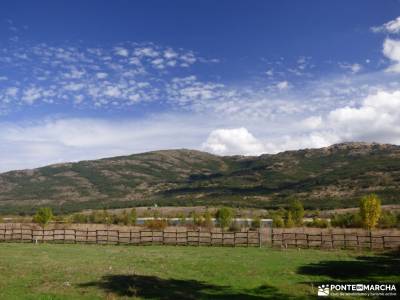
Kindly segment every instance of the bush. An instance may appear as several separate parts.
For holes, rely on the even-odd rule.
[[[43,208],[39,208],[35,215],[34,214],[33,220],[34,222],[39,224],[40,225],[44,228],[52,219],[53,217],[53,213],[50,207],[43,207]]]
[[[203,215],[204,222],[203,222],[202,226],[203,226],[210,229],[213,228],[214,224],[212,220],[212,216],[210,212],[207,210]]]
[[[89,221],[90,223],[99,224],[109,224],[113,223],[113,216],[112,216],[105,210],[101,211],[93,211],[89,216]]]
[[[347,213],[343,214],[336,214],[332,217],[331,221],[331,225],[334,227],[349,228],[357,228],[362,227],[362,222],[361,217],[359,213]]]
[[[137,217],[137,213],[135,208],[132,208],[129,214],[129,224],[132,225],[136,225]]]
[[[79,214],[79,213],[77,214],[73,214],[72,217],[72,222],[75,223],[81,224],[88,223],[90,222],[89,217],[90,216],[83,214]]]
[[[378,222],[378,226],[381,228],[391,228],[396,227],[397,220],[396,215],[389,211],[384,211],[381,215]]]
[[[287,214],[285,221],[285,227],[289,228],[294,227],[295,224],[293,220],[291,211],[288,211]]]
[[[278,215],[274,215],[272,218],[273,223],[272,224],[273,227],[280,228],[284,227],[285,223],[284,225],[284,218],[283,220],[282,216]]]
[[[325,228],[329,227],[329,223],[328,220],[319,218],[314,218],[313,221],[306,224],[308,227]]]
[[[261,226],[261,218],[258,216],[254,218],[251,223],[251,228],[254,229],[259,229]]]
[[[191,217],[193,221],[193,225],[197,226],[201,226],[203,224],[203,220],[204,221],[202,216],[198,213],[194,211],[193,210],[190,214],[190,218]]]
[[[154,230],[164,230],[167,226],[168,224],[166,220],[160,219],[155,219],[153,220],[148,220],[145,222],[145,226],[149,229]]]
[[[236,222],[232,222],[230,225],[228,230],[231,232],[236,232],[241,231],[241,227],[240,224],[239,224]]]
[[[232,222],[233,216],[234,218],[234,213],[232,209],[227,207],[222,207],[224,208],[221,208],[217,211],[216,216],[217,221],[220,227],[223,228],[229,227]]]
[[[291,215],[292,220],[294,225],[298,226],[302,225],[304,214],[304,209],[302,204],[299,200],[295,199],[290,202],[289,211]]]

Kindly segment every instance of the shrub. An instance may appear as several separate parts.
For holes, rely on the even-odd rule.
[[[132,208],[129,214],[129,224],[131,225],[135,225],[137,220],[137,213],[135,208]]]
[[[272,226],[278,228],[284,227],[285,223],[284,225],[284,218],[283,220],[282,216],[278,215],[274,215],[272,218],[273,222]]]
[[[72,217],[72,222],[75,223],[79,223],[83,224],[84,223],[88,223],[90,222],[89,217],[88,215],[82,214],[76,213],[78,214],[73,214]]]
[[[93,211],[89,216],[89,221],[90,223],[99,224],[109,224],[113,223],[114,219],[113,216],[111,216],[105,209],[102,211]]]
[[[303,224],[302,223],[304,215],[304,209],[302,204],[299,200],[295,199],[290,202],[289,210],[291,214],[291,217],[293,221],[294,225],[298,226]]]
[[[214,224],[212,220],[212,214],[207,210],[203,215],[203,217],[204,221],[202,225],[207,228],[211,229],[214,225]]]
[[[314,218],[312,222],[307,223],[307,226],[310,227],[325,228],[329,227],[329,223],[328,220],[319,218]]]
[[[396,226],[397,220],[396,215],[389,211],[383,211],[381,215],[378,222],[378,226],[381,228],[392,228]]]
[[[346,213],[344,214],[335,214],[331,219],[331,224],[333,227],[350,228],[355,228],[362,227],[362,222],[361,217],[359,213]]]
[[[42,207],[44,208],[39,208],[33,218],[33,220],[36,224],[37,223],[44,228],[52,219],[53,218],[53,214],[51,208],[47,207]]]
[[[166,220],[160,219],[155,219],[153,220],[148,220],[145,222],[145,226],[149,229],[154,230],[164,230],[167,226],[168,224]]]
[[[289,228],[294,227],[295,224],[292,217],[291,211],[288,211],[287,214],[285,222],[285,227]]]
[[[193,221],[193,225],[200,226],[202,225],[203,221],[203,220],[202,216],[198,213],[194,211],[193,210],[190,214],[190,218],[191,217]]]
[[[183,213],[179,213],[178,215],[179,221],[179,225],[183,226],[186,225],[186,217]]]
[[[227,207],[222,207],[224,208],[221,208],[217,211],[216,216],[217,221],[220,227],[223,228],[229,227],[232,222],[232,221],[234,214],[233,210],[232,209]]]
[[[240,224],[239,224],[236,222],[232,222],[230,225],[228,230],[232,232],[237,232],[241,230],[241,228]]]
[[[251,223],[251,228],[254,229],[259,229],[261,226],[261,218],[258,216],[254,218]]]

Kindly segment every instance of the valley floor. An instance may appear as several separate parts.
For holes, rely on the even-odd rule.
[[[122,246],[37,244],[0,243],[0,299],[123,299],[127,298],[150,299],[307,299],[317,296],[317,285],[322,284],[340,282],[360,283],[365,282],[399,282],[400,257],[398,253],[380,253],[345,251],[297,250],[274,250],[267,248],[178,247],[170,246]]]

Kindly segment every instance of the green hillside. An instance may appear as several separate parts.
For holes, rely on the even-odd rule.
[[[87,208],[111,208],[153,205],[151,204],[184,206],[201,205],[228,205],[246,207],[259,207],[268,208],[285,206],[289,199],[295,197],[301,199],[307,208],[326,208],[349,207],[357,205],[358,198],[365,193],[375,192],[382,197],[384,204],[400,203],[400,146],[359,143],[343,143],[324,148],[289,151],[273,155],[263,155],[256,157],[230,156],[222,157],[203,152],[191,150],[167,150],[89,161],[53,165],[31,170],[14,171],[0,174],[0,213],[31,212],[38,206],[51,206],[57,211],[71,212]]]

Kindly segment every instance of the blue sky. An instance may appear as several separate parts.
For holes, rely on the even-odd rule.
[[[192,148],[223,155],[237,154],[255,155],[309,147],[321,147],[344,141],[362,141],[400,144],[400,12],[400,1],[381,1],[11,1],[0,4],[0,171],[35,167],[47,164],[173,148]]]

